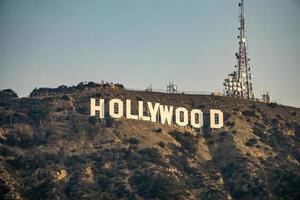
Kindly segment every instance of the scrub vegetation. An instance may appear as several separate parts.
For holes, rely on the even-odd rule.
[[[286,106],[256,102],[239,99],[205,95],[165,94],[166,93],[127,91],[121,84],[96,83],[89,82],[70,87],[64,87],[35,89],[28,98],[20,98],[11,90],[0,91],[0,199],[129,199],[133,200],[150,199],[206,199],[210,200],[223,199],[245,200],[252,199],[300,199],[300,109]],[[189,108],[202,108],[204,112],[209,108],[218,108],[224,112],[224,127],[219,130],[212,130],[206,126],[199,130],[190,128],[143,121],[124,119],[111,119],[106,112],[104,120],[89,116],[90,97],[131,99],[133,103],[132,109],[137,108],[137,98],[147,101]]]

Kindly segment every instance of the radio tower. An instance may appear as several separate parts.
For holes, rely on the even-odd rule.
[[[250,74],[251,69],[249,66],[250,58],[248,57],[247,48],[247,41],[245,32],[245,19],[244,4],[244,0],[240,0],[242,1],[239,4],[240,9],[240,13],[239,20],[240,20],[239,33],[238,40],[239,38],[239,50],[237,54],[236,52],[237,64],[234,71],[234,72],[228,75],[228,79],[227,77],[224,82],[226,96],[238,97],[243,98],[249,99],[253,99],[254,97],[252,85],[252,80],[251,82],[252,77],[251,72]]]

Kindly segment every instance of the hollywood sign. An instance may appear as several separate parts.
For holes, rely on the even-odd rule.
[[[141,120],[153,122],[159,122],[162,124],[167,124],[169,125],[176,124],[183,127],[189,125],[195,128],[201,128],[203,125],[203,112],[198,109],[193,109],[190,111],[183,107],[177,107],[175,110],[173,106],[162,105],[158,103],[146,102],[147,107],[144,111],[145,102],[141,101],[138,101],[138,107],[137,105],[138,114],[132,114],[131,104],[131,100],[127,99],[125,103],[125,110],[124,107],[124,102],[119,99],[111,99],[109,102],[109,116],[116,119],[124,117],[128,119]],[[95,116],[102,119],[105,118],[105,99],[90,98],[90,115]],[[209,113],[210,115],[210,128],[218,129],[223,127],[223,115],[222,111],[215,109],[210,109]]]

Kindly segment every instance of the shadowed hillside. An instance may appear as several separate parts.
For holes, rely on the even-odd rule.
[[[212,96],[129,91],[119,84],[90,83],[71,87],[62,86],[55,89],[35,89],[28,98],[20,98],[11,90],[0,91],[0,199],[130,199],[134,200],[147,199],[266,199],[300,199],[300,109],[274,104],[268,104],[240,99]],[[123,119],[116,120],[108,117],[104,121],[89,116],[90,109],[89,105],[91,97],[99,97],[108,100],[113,98],[132,99],[133,113],[137,112],[137,101],[158,102],[165,105],[183,106],[189,109],[198,108],[207,113],[209,109],[217,108],[224,112],[225,126],[220,130],[211,131],[206,124],[201,130],[165,125],[143,121]]]

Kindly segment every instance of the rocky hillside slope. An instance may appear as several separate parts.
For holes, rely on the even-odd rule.
[[[253,199],[300,199],[300,109],[284,106],[223,97],[197,95],[169,94],[150,92],[127,91],[120,85],[88,83],[73,87],[62,86],[55,89],[35,89],[29,98],[18,98],[13,91],[7,90],[0,95],[0,199],[130,199],[134,200],[147,199]],[[224,113],[225,126],[220,130],[211,131],[206,125],[201,131],[156,123],[124,119],[114,120],[109,118],[101,121],[89,116],[89,97],[131,99],[135,105],[138,100],[157,102],[167,105],[182,106],[189,108],[199,108],[205,112],[209,109],[216,108],[221,109]]]

